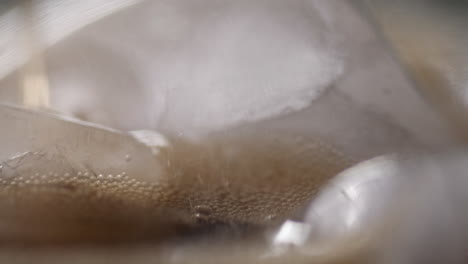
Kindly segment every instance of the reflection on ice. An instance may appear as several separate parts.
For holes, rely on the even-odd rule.
[[[402,195],[402,186],[408,185],[408,181],[402,173],[397,157],[392,155],[388,155],[370,159],[344,171],[338,175],[322,190],[309,209],[305,220],[312,225],[311,240],[317,243],[330,243],[348,236],[353,236],[367,229],[371,229],[373,225],[381,219],[384,212],[388,213],[389,209],[393,206],[392,202],[397,201],[392,197],[396,194]]]

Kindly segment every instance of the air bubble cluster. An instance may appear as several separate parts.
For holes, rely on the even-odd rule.
[[[46,173],[35,173],[13,177],[0,177],[0,195],[6,195],[10,196],[15,193],[19,194],[22,193],[26,195],[33,193],[37,194],[42,192],[46,195],[56,192],[67,192],[69,196],[89,197],[89,199],[104,198],[124,201],[127,202],[137,202],[140,206],[146,203],[150,205],[154,200],[153,196],[156,185],[146,182],[142,182],[128,176],[126,172],[122,172],[117,174],[98,174],[88,171],[64,172],[60,173],[51,171]],[[95,195],[86,195],[91,193]]]

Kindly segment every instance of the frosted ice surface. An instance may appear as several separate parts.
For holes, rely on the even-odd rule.
[[[160,124],[173,130],[183,130],[188,127],[198,131],[214,130],[231,126],[236,124],[259,120],[300,110],[306,107],[323,93],[340,75],[343,69],[343,62],[332,45],[333,35],[323,29],[316,10],[310,9],[310,19],[295,17],[299,3],[295,1],[286,3],[274,1],[268,4],[238,4],[238,9],[228,8],[221,10],[219,16],[204,18],[190,18],[194,22],[201,25],[181,39],[185,43],[175,50],[167,50],[169,56],[162,57],[159,76],[155,77],[155,82],[168,86],[167,92],[166,111]]]
[[[312,6],[306,6],[306,11],[301,11],[303,3],[299,1],[283,2],[242,1],[220,5],[216,15],[210,15],[209,9],[196,11],[197,6],[189,1],[182,0],[169,3],[158,1],[148,1],[79,32],[52,48],[49,53],[53,105],[62,111],[75,114],[85,111],[94,122],[103,123],[125,129],[162,128],[172,131],[189,131],[193,134],[224,128],[243,122],[254,121],[302,109],[321,94],[343,72],[343,62],[333,46],[333,34],[325,30],[319,14]],[[47,22],[60,20],[60,16],[53,18],[55,9],[44,13],[43,17]],[[108,30],[114,23],[120,25],[120,31]],[[119,89],[119,93],[109,98],[108,91]],[[54,31],[56,22],[44,30]],[[139,27],[134,29],[135,19],[140,19]],[[208,7],[214,6],[216,2],[207,1]],[[69,50],[82,45],[86,45],[75,51]],[[125,113],[115,108],[127,109]]]

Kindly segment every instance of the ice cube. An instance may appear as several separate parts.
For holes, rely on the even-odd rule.
[[[0,160],[14,162],[18,167],[30,166],[38,168],[48,166],[40,163],[49,162],[55,164],[49,166],[49,170],[63,173],[70,170],[107,175],[116,175],[125,173],[137,179],[153,182],[158,179],[160,170],[157,162],[149,147],[137,141],[129,135],[112,129],[61,116],[56,114],[24,109],[7,105],[0,105],[0,139],[1,143]],[[24,163],[23,157],[35,156],[37,159],[29,159],[28,162],[37,162],[33,165]],[[129,155],[133,158],[128,159]],[[61,168],[57,167],[59,163]],[[57,159],[61,159],[60,163]]]

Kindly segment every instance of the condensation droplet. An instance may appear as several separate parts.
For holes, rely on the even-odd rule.
[[[125,160],[126,162],[130,162],[132,158],[131,157],[128,153],[126,156],[125,154]]]
[[[64,173],[64,177],[69,177],[71,175],[68,173]]]
[[[101,175],[100,173],[97,177],[98,179],[102,179],[103,177],[102,173]]]

